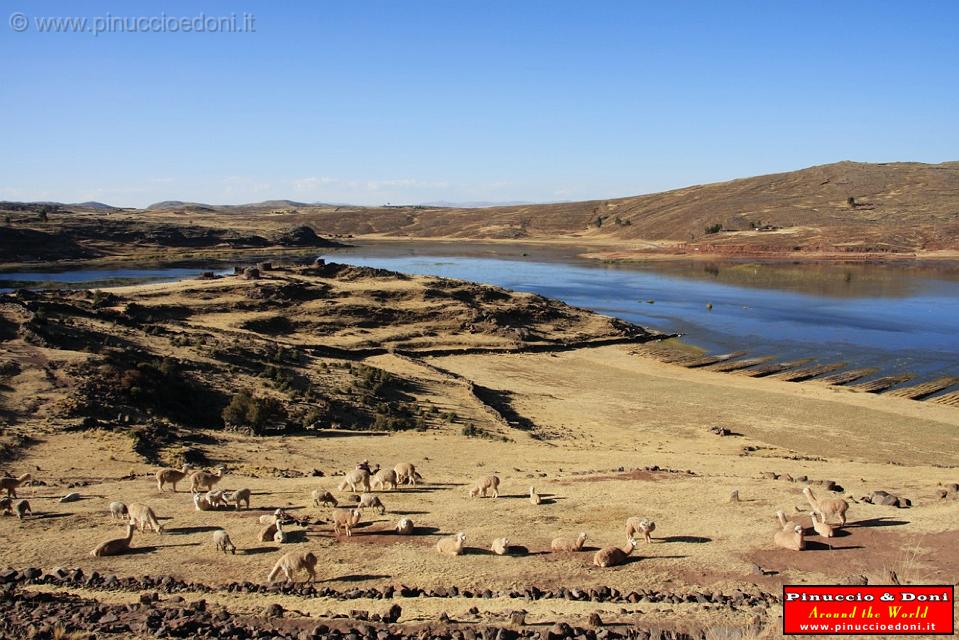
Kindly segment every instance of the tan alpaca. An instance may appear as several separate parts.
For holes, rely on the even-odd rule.
[[[213,540],[216,551],[222,551],[225,555],[228,551],[234,555],[236,554],[236,547],[232,542],[227,532],[222,529],[220,529],[213,532]]]
[[[340,530],[344,531],[347,537],[351,537],[353,528],[359,523],[362,513],[359,509],[333,509],[333,519],[332,529],[334,534],[339,534]]]
[[[624,564],[628,556],[632,553],[637,544],[636,538],[630,538],[624,548],[614,547],[606,547],[596,552],[593,559],[593,564],[598,567],[602,568],[616,566]]]
[[[396,526],[396,530],[397,534],[402,535],[409,535],[413,534],[415,529],[413,521],[409,518],[403,518],[398,521]]]
[[[272,583],[277,576],[282,572],[286,581],[291,583],[295,582],[294,577],[297,571],[305,571],[309,577],[309,582],[314,582],[316,577],[315,572],[315,567],[317,563],[317,558],[312,552],[296,551],[290,551],[283,555],[276,563],[268,576],[268,581]]]
[[[181,469],[166,468],[158,470],[155,475],[159,492],[163,492],[164,486],[168,484],[172,486],[174,492],[177,492],[176,485],[186,477],[191,467],[189,464],[184,464]]]
[[[117,555],[121,554],[129,550],[135,528],[132,522],[127,525],[127,536],[123,538],[114,539],[106,541],[97,546],[91,553],[91,556],[97,557]]]
[[[828,522],[832,519],[838,519],[840,527],[845,526],[846,522],[846,512],[849,506],[847,502],[841,498],[825,498],[821,500],[816,499],[810,487],[808,486],[803,489],[803,493],[812,510],[817,513],[822,522]]]
[[[277,523],[280,520],[274,519],[273,523],[270,523],[260,531],[259,538],[260,542],[273,542],[277,531]]]
[[[808,512],[811,518],[814,531],[819,535],[823,537],[830,538],[835,537],[835,532],[834,527],[820,520],[815,512]]]
[[[225,467],[221,466],[217,468],[216,473],[212,473],[204,471],[197,471],[191,474],[191,492],[196,493],[204,491],[209,491],[213,490],[216,484],[222,479],[225,474]]]
[[[417,482],[423,478],[416,471],[415,466],[411,463],[398,463],[394,468],[398,484],[406,484],[410,486],[416,486]]]
[[[452,536],[445,537],[439,540],[436,545],[436,550],[440,553],[445,555],[454,556],[462,555],[466,536],[462,531]]]
[[[371,489],[370,484],[370,472],[364,469],[356,469],[346,474],[343,480],[339,486],[340,490],[344,491],[348,489],[353,492],[357,492],[357,487],[362,488],[363,492],[369,493]]]
[[[148,524],[155,533],[163,534],[163,527],[160,525],[154,512],[149,506],[141,503],[131,503],[128,507],[128,511],[130,522],[136,526],[142,534]]]
[[[500,538],[494,539],[491,546],[491,550],[494,554],[502,556],[503,555],[508,555],[510,543],[509,539],[504,537],[505,538]]]
[[[241,510],[241,503],[244,503],[246,509],[250,509],[251,494],[251,490],[247,488],[242,488],[224,496],[228,502],[232,502],[237,510]]]
[[[16,489],[29,482],[33,479],[31,473],[26,473],[18,477],[0,477],[0,490],[5,490],[8,498],[17,498]]]
[[[581,532],[578,537],[574,539],[563,537],[558,537],[552,540],[551,545],[551,552],[574,552],[582,550],[583,547],[587,539],[587,535],[585,532]]]
[[[540,495],[535,491],[534,487],[531,486],[529,489],[530,493],[530,503],[535,506],[535,505],[539,505],[542,503],[542,499]]]
[[[274,524],[278,520],[285,520],[287,517],[287,515],[283,509],[276,509],[273,514],[267,515],[263,515],[259,516],[258,520],[260,524],[269,525]]]
[[[476,481],[469,492],[469,497],[487,497],[487,495],[493,498],[498,498],[498,487],[500,483],[500,479],[495,475],[489,475]]]
[[[317,489],[311,493],[311,495],[314,506],[329,506],[336,507],[338,503],[337,499],[328,491]]]
[[[657,528],[654,522],[647,518],[630,517],[626,521],[626,534],[627,538],[633,537],[641,532],[646,543],[652,543],[651,533]]]
[[[383,469],[376,472],[371,479],[371,487],[384,490],[388,488],[392,490],[397,489],[398,483],[398,479],[395,470]]]

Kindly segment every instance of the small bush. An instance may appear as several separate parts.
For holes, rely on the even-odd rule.
[[[714,234],[719,232],[723,229],[723,225],[720,223],[716,223],[705,227],[705,234]]]

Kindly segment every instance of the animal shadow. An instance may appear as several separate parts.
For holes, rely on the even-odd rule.
[[[73,513],[60,513],[46,512],[33,515],[32,517],[28,516],[29,519],[54,519],[61,518],[74,515]]]
[[[382,580],[391,579],[392,575],[378,574],[351,574],[349,575],[341,576],[322,581],[320,582],[360,582],[370,580]]]
[[[255,547],[239,550],[243,555],[255,555],[265,553],[270,553],[278,550],[280,547],[272,546],[262,546],[258,547]]]
[[[817,541],[805,540],[805,550],[810,551],[835,551],[859,549],[865,548],[862,545],[834,546],[827,543]]]
[[[909,524],[909,521],[890,519],[886,517],[878,517],[865,520],[861,520],[854,523],[847,523],[846,527],[877,527],[900,526]]]
[[[172,535],[186,535],[194,533],[212,532],[221,529],[222,527],[207,525],[203,525],[199,526],[194,526],[180,527],[165,529],[166,532]]]
[[[473,547],[464,547],[462,555],[496,555],[490,550],[485,548]]]
[[[659,540],[665,543],[685,543],[700,544],[712,542],[712,538],[701,536],[686,536],[680,535],[678,536],[670,536],[658,538],[654,538],[654,540]]]
[[[425,511],[417,511],[394,511],[390,513],[403,516],[414,515],[426,515],[431,512]]]

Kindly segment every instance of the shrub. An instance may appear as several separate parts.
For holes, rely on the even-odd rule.
[[[229,404],[224,408],[222,415],[224,422],[230,425],[241,427],[249,427],[255,430],[260,429],[277,420],[282,419],[284,413],[279,402],[273,398],[256,398],[244,391],[234,395]]]
[[[716,223],[705,227],[705,234],[713,234],[717,233],[722,230],[723,226],[721,223]]]

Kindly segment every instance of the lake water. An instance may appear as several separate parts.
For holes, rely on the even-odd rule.
[[[463,245],[395,244],[355,247],[326,255],[331,260],[404,272],[470,280],[540,294],[666,332],[684,334],[684,339],[713,353],[744,351],[753,356],[769,355],[781,359],[815,357],[820,363],[846,361],[849,368],[876,367],[884,374],[912,372],[923,378],[959,373],[959,272],[953,269],[907,268],[895,266],[702,263],[673,261],[635,265],[618,265],[578,259],[573,251],[563,254],[531,248],[528,253],[515,246],[477,249]],[[60,273],[9,273],[0,275],[2,281],[33,282],[56,281],[72,286],[99,286],[119,282],[176,280],[198,276],[204,269],[77,270]]]

